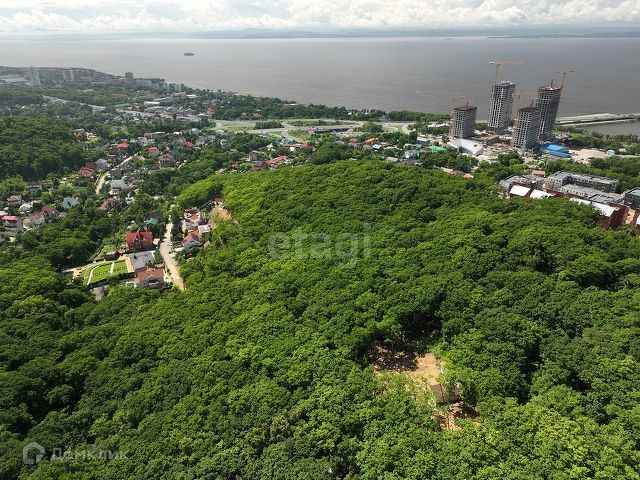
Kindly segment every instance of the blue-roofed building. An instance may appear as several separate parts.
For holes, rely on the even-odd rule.
[[[546,143],[539,148],[541,153],[561,158],[571,158],[568,147],[558,144]]]

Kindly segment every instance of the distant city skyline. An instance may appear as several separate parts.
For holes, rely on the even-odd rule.
[[[398,0],[394,2],[383,0],[146,0],[4,0],[0,9],[0,32],[45,32],[90,33],[167,31],[186,32],[255,28],[276,30],[301,29],[320,31],[335,29],[432,29],[452,27],[466,27],[470,28],[541,25],[547,28],[562,25],[581,26],[636,26],[640,20],[640,4],[635,0],[512,0],[458,0],[450,1]]]

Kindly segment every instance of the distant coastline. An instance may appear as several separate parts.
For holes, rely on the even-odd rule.
[[[0,32],[0,38],[7,39],[59,40],[114,40],[154,38],[171,39],[308,39],[387,38],[445,38],[449,37],[456,38],[475,37],[496,39],[523,38],[640,38],[640,27],[633,26],[617,27],[591,27],[569,26],[524,26],[520,27],[504,27],[409,29],[350,29],[326,31],[282,30],[253,28],[237,30],[201,31],[194,32],[162,31],[105,33],[56,33],[43,31],[25,32]]]

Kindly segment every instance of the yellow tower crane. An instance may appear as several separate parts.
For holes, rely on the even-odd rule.
[[[489,62],[490,64],[495,65],[495,73],[494,84],[498,84],[499,70],[502,65],[521,65],[524,63],[522,62],[517,62],[502,60],[497,60]]]
[[[561,76],[561,80],[560,89],[563,89],[564,86],[566,81],[566,77],[570,74],[576,73],[574,69],[568,69],[570,70],[562,71],[554,71],[548,72],[546,73],[551,73],[560,74]],[[553,86],[553,79],[551,83]]]

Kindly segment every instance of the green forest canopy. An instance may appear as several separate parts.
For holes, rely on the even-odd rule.
[[[44,178],[50,173],[61,174],[77,168],[84,163],[83,151],[73,137],[73,129],[64,121],[50,118],[46,119],[30,117],[0,117],[0,180],[17,175],[21,176],[26,180],[36,180]]]
[[[198,204],[220,189],[238,223],[226,222],[214,231],[212,246],[183,265],[187,291],[159,294],[117,288],[97,304],[81,288],[68,285],[39,256],[0,262],[0,478],[139,479],[303,479],[492,479],[639,478],[640,405],[639,384],[640,245],[635,235],[595,228],[592,210],[557,198],[543,201],[498,198],[491,180],[448,177],[440,172],[371,162],[344,162],[239,175],[215,175],[186,189],[178,200],[184,205]],[[463,421],[461,431],[441,431],[421,388],[409,388],[400,378],[380,380],[371,373],[373,345],[395,345],[432,336],[479,417]],[[126,459],[42,461],[35,468],[21,465],[21,448],[29,441],[71,450],[102,449],[126,452]]]

